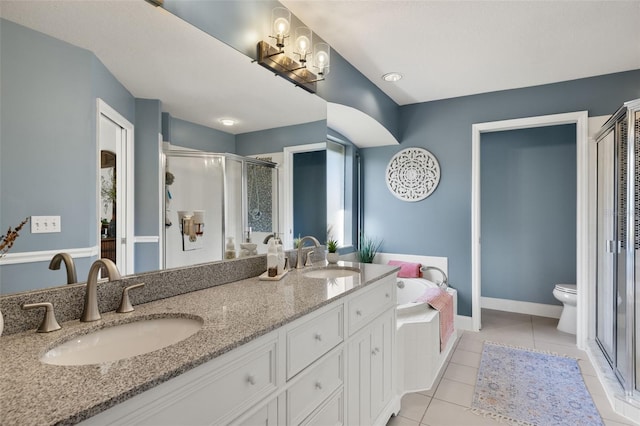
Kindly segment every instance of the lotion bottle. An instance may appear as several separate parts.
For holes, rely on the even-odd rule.
[[[278,273],[278,254],[276,245],[274,239],[270,239],[268,244],[267,255],[267,271],[269,277],[275,277]]]

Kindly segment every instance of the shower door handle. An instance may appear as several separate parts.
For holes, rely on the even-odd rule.
[[[617,241],[615,240],[607,240],[606,243],[606,252],[611,253],[616,253],[617,251]]]

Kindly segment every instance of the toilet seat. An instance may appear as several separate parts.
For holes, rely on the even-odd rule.
[[[577,294],[576,287],[576,285],[566,284],[556,284],[555,286],[555,290],[566,293],[571,294]]]

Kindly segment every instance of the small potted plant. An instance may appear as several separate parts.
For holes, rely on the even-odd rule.
[[[361,235],[360,242],[360,247],[357,253],[359,262],[364,263],[372,263],[383,241]]]
[[[329,264],[334,264],[338,262],[339,254],[337,253],[338,247],[338,242],[331,238],[327,240],[326,244],[328,253],[327,254],[327,260]]]

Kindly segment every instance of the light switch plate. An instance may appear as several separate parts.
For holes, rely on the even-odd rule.
[[[61,232],[61,216],[31,216],[31,233],[57,233]]]

